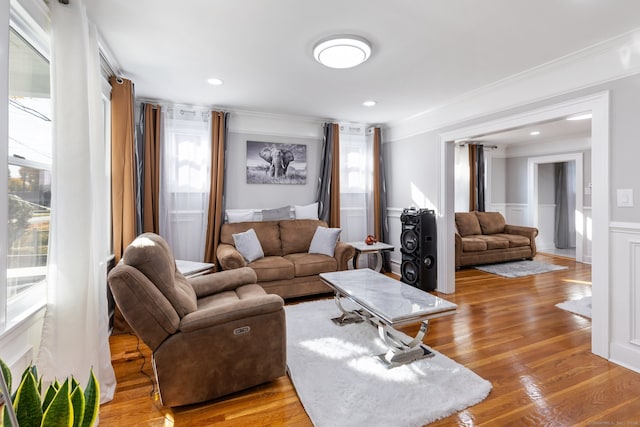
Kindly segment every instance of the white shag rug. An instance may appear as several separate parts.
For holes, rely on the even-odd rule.
[[[513,278],[544,273],[552,271],[563,270],[569,269],[565,266],[561,266],[530,260],[523,260],[521,261],[509,262],[476,266],[474,268],[479,270],[509,278]]]
[[[556,307],[560,308],[567,311],[580,315],[584,317],[591,318],[592,304],[592,296],[587,296],[577,300],[570,300],[560,303],[556,304]]]
[[[421,426],[452,414],[482,401],[490,392],[492,385],[467,368],[433,350],[436,356],[389,369],[375,356],[386,352],[386,347],[378,336],[377,328],[366,322],[339,327],[329,319],[341,314],[333,300],[322,300],[286,306],[287,340],[287,361],[289,374],[304,408],[316,427],[363,426]]]

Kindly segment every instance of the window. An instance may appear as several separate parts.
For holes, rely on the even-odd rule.
[[[210,183],[211,141],[211,128],[210,115],[208,111],[190,108],[183,109],[170,107],[163,109],[164,128],[162,143],[160,211],[165,215],[160,217],[160,233],[170,244],[177,259],[196,261],[203,261],[207,226]]]
[[[0,322],[9,327],[44,305],[46,300],[46,280],[51,199],[51,177],[52,145],[50,75],[49,60],[23,37],[17,28],[11,27],[9,37],[9,87],[8,108],[7,179],[6,193],[2,196],[7,202],[6,257],[6,281],[2,287],[5,306],[4,315]]]

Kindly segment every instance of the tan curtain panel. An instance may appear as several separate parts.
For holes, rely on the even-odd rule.
[[[330,211],[328,225],[333,228],[340,228],[340,155],[339,132],[339,124],[331,124],[331,131],[333,135],[333,147],[332,158],[331,177],[330,200]]]
[[[211,155],[211,186],[209,200],[208,222],[205,245],[205,262],[214,263],[217,265],[216,253],[220,235],[221,226],[224,220],[224,180],[227,113],[212,111],[212,129],[211,142],[212,146]]]
[[[119,261],[125,248],[131,243],[136,236],[135,168],[133,83],[129,80],[111,76],[110,81],[112,88],[111,111],[111,152],[112,162],[111,166],[113,249],[116,263]]]
[[[159,208],[160,162],[160,123],[161,107],[147,104],[144,104],[144,184],[143,214],[143,232],[150,232],[159,233]]]

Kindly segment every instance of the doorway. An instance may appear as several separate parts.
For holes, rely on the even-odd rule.
[[[583,198],[583,153],[570,153],[530,158],[528,162],[528,181],[529,185],[528,192],[530,225],[544,230],[544,234],[539,235],[542,244],[537,245],[539,249],[544,252],[545,247],[553,247],[555,238],[553,234],[549,233],[549,227],[554,228],[555,212],[545,212],[546,204],[541,204],[543,189],[541,183],[543,182],[541,172],[545,167],[566,162],[575,162],[574,180],[575,206],[573,218],[573,223],[575,227],[575,259],[579,262],[585,262],[585,236],[591,235],[590,222],[586,220]]]
[[[455,293],[454,226],[454,146],[456,140],[507,130],[587,112],[592,114],[591,134],[592,138],[592,174],[599,178],[593,181],[592,194],[592,251],[593,255],[592,272],[593,305],[592,310],[592,352],[605,358],[609,358],[610,326],[609,313],[610,294],[608,281],[609,275],[609,120],[609,92],[601,92],[595,94],[544,107],[471,126],[463,127],[440,135],[441,142],[440,147],[443,170],[441,175],[438,220],[438,236],[446,236],[438,240],[438,290],[445,293]]]

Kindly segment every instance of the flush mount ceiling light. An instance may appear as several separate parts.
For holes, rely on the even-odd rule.
[[[321,41],[315,46],[313,51],[314,57],[318,62],[328,67],[340,69],[351,68],[356,66],[364,62],[370,57],[371,49],[369,42],[361,37],[344,35],[340,36],[335,36]]]
[[[531,136],[535,136],[540,135],[541,132],[539,131],[533,131],[529,133]]]
[[[372,107],[376,105],[377,103],[376,101],[372,100],[367,100],[362,103],[363,106],[368,107]]]
[[[222,83],[224,82],[220,79],[216,78],[211,78],[207,79],[207,82],[212,85],[216,86],[224,84]]]

